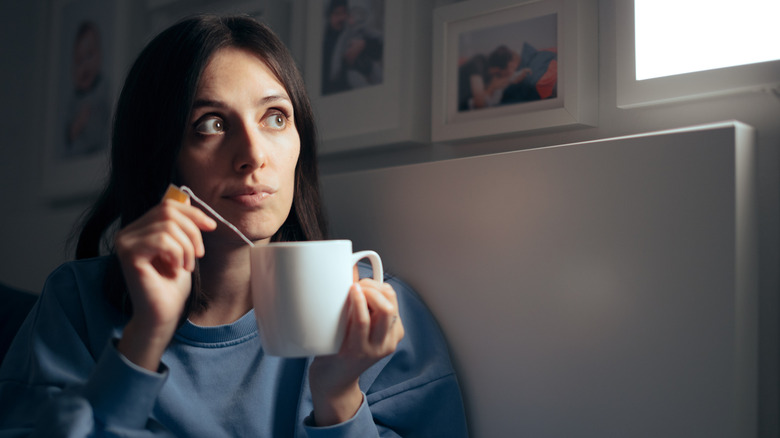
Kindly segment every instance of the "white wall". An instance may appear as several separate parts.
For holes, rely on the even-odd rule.
[[[770,94],[748,94],[641,109],[622,110],[615,107],[615,2],[624,0],[601,0],[599,4],[599,126],[594,128],[523,134],[511,138],[462,144],[433,144],[416,147],[376,151],[370,155],[358,153],[323,159],[323,171],[327,174],[399,164],[404,164],[561,144],[733,119],[739,120],[757,129],[759,227],[760,239],[760,312],[759,317],[760,437],[778,437],[778,391],[778,354],[780,342],[778,323],[780,282],[778,273],[780,242],[778,227],[780,223],[780,99]],[[41,166],[40,157],[43,146],[45,127],[47,50],[47,0],[25,2],[3,0],[0,4],[0,50],[3,66],[0,72],[0,101],[2,105],[0,148],[0,260],[0,281],[29,290],[39,290],[48,272],[67,257],[64,245],[71,224],[87,203],[82,201],[54,204],[40,195]]]

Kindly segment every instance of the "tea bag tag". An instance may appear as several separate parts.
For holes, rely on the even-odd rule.
[[[170,199],[178,202],[185,203],[189,196],[184,192],[174,185],[170,184],[166,192],[163,197],[163,200]]]

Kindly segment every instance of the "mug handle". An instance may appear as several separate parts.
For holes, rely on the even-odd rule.
[[[382,262],[380,256],[375,251],[368,250],[356,252],[352,256],[352,261],[351,266],[353,266],[359,261],[364,258],[368,258],[370,260],[373,270],[373,279],[381,283],[383,282],[383,277],[384,275]]]

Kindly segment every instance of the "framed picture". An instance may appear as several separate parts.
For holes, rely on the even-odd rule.
[[[449,141],[568,126],[594,126],[597,122],[597,83],[598,53],[596,1],[542,0],[521,2],[501,0],[464,2],[434,9],[432,132],[432,141]]]
[[[430,126],[429,119],[424,119],[430,94],[426,94],[430,71],[423,61],[424,57],[430,55],[430,47],[419,42],[430,30],[431,9],[425,2],[410,0],[308,0],[306,12],[307,16],[304,75],[317,120],[320,137],[320,153],[324,154],[399,143],[428,141]]]
[[[84,196],[97,191],[106,173],[113,108],[116,96],[121,46],[117,29],[121,27],[118,18],[121,13],[121,2],[108,2],[101,0],[57,0],[52,3],[52,32],[49,45],[48,126],[43,156],[43,191],[45,196],[55,199]]]

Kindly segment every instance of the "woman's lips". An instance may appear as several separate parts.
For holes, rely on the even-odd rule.
[[[227,195],[226,198],[247,207],[259,207],[269,198],[273,195],[273,191],[266,189],[262,189],[258,190],[247,190]]]

